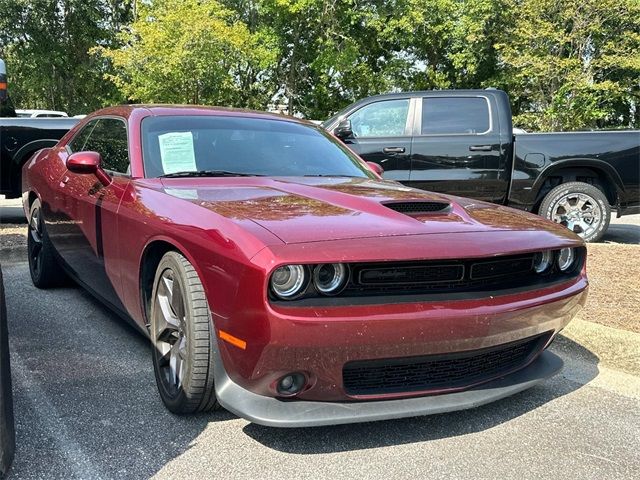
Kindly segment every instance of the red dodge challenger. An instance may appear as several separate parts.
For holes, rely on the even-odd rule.
[[[545,348],[587,300],[586,251],[581,240],[567,229],[539,217],[500,206],[412,189],[381,178],[379,173],[318,126],[271,114],[203,107],[125,106],[99,110],[72,129],[55,147],[39,151],[23,168],[23,199],[30,230],[28,248],[31,277],[37,288],[51,287],[68,275],[151,338],[155,374],[160,395],[170,412],[183,413],[212,410],[222,406],[244,418],[263,425],[293,427],[368,421],[437,413],[473,407],[519,392],[560,371],[562,360]]]

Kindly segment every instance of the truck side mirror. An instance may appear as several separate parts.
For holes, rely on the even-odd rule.
[[[350,120],[346,118],[341,120],[333,132],[335,136],[342,140],[344,140],[348,138],[353,137],[352,125]]]
[[[111,183],[111,177],[101,168],[101,157],[98,152],[88,151],[72,153],[66,160],[66,165],[69,171],[78,174],[94,174],[102,184],[106,186]]]

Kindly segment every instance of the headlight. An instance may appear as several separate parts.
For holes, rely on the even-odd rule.
[[[535,254],[534,261],[534,268],[536,273],[542,273],[549,269],[552,263],[553,259],[553,255],[551,251],[542,251],[544,252],[539,252]]]
[[[274,271],[271,277],[271,287],[274,293],[279,297],[283,299],[290,299],[301,293],[305,287],[307,278],[306,269],[301,265],[286,265],[278,268]]]
[[[564,272],[568,270],[573,266],[575,259],[575,253],[573,248],[564,248],[559,251],[557,258],[557,264],[559,269]]]
[[[342,264],[337,263],[333,264],[323,264],[315,267],[313,275],[314,283],[317,290],[321,293],[328,295],[337,294],[343,288],[347,281],[348,277],[348,269]]]

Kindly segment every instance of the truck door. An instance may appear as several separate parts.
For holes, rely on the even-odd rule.
[[[366,161],[376,162],[384,168],[384,178],[402,181],[409,180],[410,165],[412,117],[409,113],[410,109],[410,100],[408,97],[376,101],[365,105],[346,117],[351,121],[353,137],[343,140]]]
[[[506,156],[501,152],[500,131],[497,108],[490,98],[479,93],[452,94],[434,92],[434,95],[425,95],[416,103],[414,134],[411,147],[411,170],[409,182],[403,182],[416,188],[474,198],[497,203],[503,203],[508,187],[508,174],[506,170]]]

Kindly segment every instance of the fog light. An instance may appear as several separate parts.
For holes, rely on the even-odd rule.
[[[286,375],[280,379],[277,385],[277,390],[280,395],[287,396],[291,396],[295,395],[301,391],[304,387],[306,383],[306,377],[301,373],[293,373]]]

